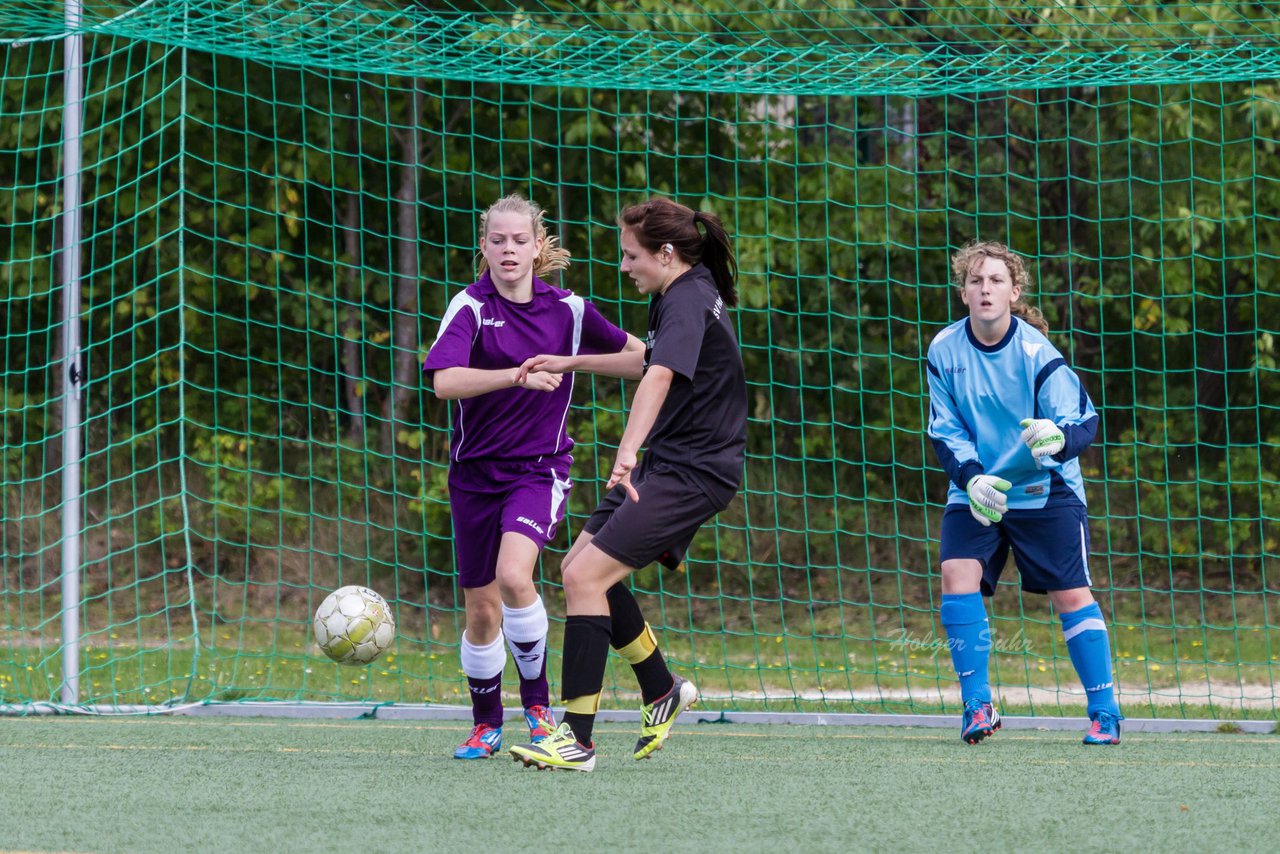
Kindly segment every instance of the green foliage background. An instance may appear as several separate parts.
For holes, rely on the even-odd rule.
[[[738,326],[753,404],[743,497],[697,541],[686,575],[639,574],[637,586],[663,605],[662,624],[874,641],[883,632],[929,624],[943,477],[925,437],[924,351],[935,332],[963,314],[947,283],[948,255],[970,238],[1004,240],[1034,260],[1033,295],[1102,414],[1103,430],[1086,459],[1096,581],[1118,619],[1143,625],[1271,628],[1280,490],[1280,422],[1276,358],[1280,188],[1269,167],[1280,141],[1280,85],[1273,79],[1030,87],[942,94],[793,94],[536,85],[405,76],[181,48],[168,39],[86,38],[84,286],[86,627],[92,637],[125,624],[136,638],[197,636],[200,619],[297,631],[328,587],[366,580],[403,604],[406,622],[450,636],[455,603],[445,482],[448,409],[423,389],[417,370],[449,298],[472,279],[477,213],[500,194],[520,190],[545,206],[576,261],[562,280],[629,330],[643,328],[645,306],[618,276],[615,217],[622,206],[655,193],[718,212],[733,232],[742,272]],[[57,217],[61,209],[61,42],[7,44],[0,92],[0,298],[3,302],[3,557],[10,631],[56,631],[61,452]],[[570,530],[593,508],[623,422],[625,384],[579,377],[570,432],[578,442]],[[959,41],[945,11],[905,8],[838,32],[890,33],[911,50]],[[1052,21],[1044,25],[992,22],[997,37],[1052,40]],[[671,4],[639,4],[620,27],[662,20]],[[613,13],[583,5],[569,11],[607,27]],[[1074,21],[1088,27],[1091,4],[1076,4]],[[1093,32],[1123,25],[1114,11]]]

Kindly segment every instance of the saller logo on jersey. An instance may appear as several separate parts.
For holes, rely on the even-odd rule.
[[[533,520],[524,516],[517,517],[517,521],[531,527],[539,533],[545,536],[545,530]]]
[[[506,320],[498,320],[491,318],[482,318],[482,325],[497,328],[503,328],[506,324]]]

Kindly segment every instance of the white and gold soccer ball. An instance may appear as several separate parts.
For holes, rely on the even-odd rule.
[[[314,620],[314,632],[317,643],[326,656],[340,664],[356,666],[371,663],[390,647],[395,637],[395,622],[387,602],[376,592],[366,587],[353,585],[340,588],[329,594],[317,609]]]

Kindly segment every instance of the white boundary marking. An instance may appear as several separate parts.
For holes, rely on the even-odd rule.
[[[27,705],[0,705],[0,716],[54,716],[58,715],[131,716],[253,717],[304,719],[435,720],[471,721],[471,707],[430,704],[360,703],[308,703],[248,701],[219,703],[192,703],[176,706],[68,706],[52,703],[35,703]],[[814,712],[725,712],[700,710],[695,707],[684,714],[683,724],[767,724],[957,728],[960,715],[916,715]],[[1275,720],[1160,719],[1128,718],[1123,723],[1123,732],[1212,732],[1226,730],[1259,734],[1279,734],[1280,728]],[[1084,717],[1001,716],[1003,728],[1011,730],[1053,731],[1083,731],[1086,725]],[[601,710],[596,719],[607,722],[640,722],[639,710]],[[522,712],[514,708],[508,718],[523,720]]]

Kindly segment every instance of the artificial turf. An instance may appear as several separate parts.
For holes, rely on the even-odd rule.
[[[0,766],[3,770],[0,851],[77,852],[269,851],[342,852],[575,850],[580,851],[721,851],[1192,850],[1274,850],[1275,793],[1280,790],[1280,735],[1128,733],[1118,748],[1084,748],[1074,732],[1005,731],[977,747],[963,745],[952,730],[700,724],[695,711],[682,720],[666,749],[650,762],[630,759],[636,725],[602,723],[597,729],[598,765],[594,773],[535,772],[508,759],[461,763],[449,755],[466,731],[462,722],[345,721],[179,718],[33,718],[0,720]],[[508,747],[523,728],[509,722]]]

